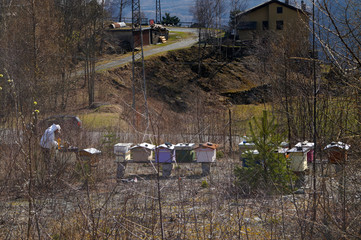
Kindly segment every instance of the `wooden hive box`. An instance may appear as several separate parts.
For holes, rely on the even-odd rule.
[[[197,162],[202,163],[208,163],[215,162],[216,160],[216,147],[217,149],[218,145],[212,143],[206,142],[208,143],[201,144],[196,148],[195,149],[196,154]]]
[[[175,145],[175,149],[176,159],[177,163],[185,163],[194,162],[195,160],[195,154],[194,150],[195,144],[193,143],[179,143]]]
[[[245,140],[241,142],[238,144],[240,156],[241,161],[243,158],[243,153],[248,151],[251,150],[255,150],[255,144],[252,142],[250,142]]]
[[[247,162],[248,162],[249,159],[248,158],[249,154],[256,155],[260,154],[258,150],[246,150],[244,151],[243,151],[241,155],[242,167],[249,167]],[[260,161],[256,161],[256,164],[261,164],[261,162]]]
[[[290,169],[294,172],[301,172],[305,171],[308,167],[307,162],[307,154],[310,150],[309,148],[297,147],[293,147],[287,151],[290,162]]]
[[[163,163],[170,163],[175,162],[175,152],[174,145],[169,143],[165,143],[156,147],[155,152],[155,158],[156,162]]]
[[[155,146],[155,145],[147,143],[143,143],[139,144],[130,148],[131,154],[134,162],[143,162],[148,161],[153,159],[153,153]]]
[[[78,152],[81,161],[85,161],[90,162],[91,165],[96,165],[99,161],[99,157],[98,157],[101,153],[101,151],[94,148],[86,148],[88,149],[83,149]]]
[[[308,149],[310,150],[307,153],[307,161],[308,163],[312,163],[314,159],[314,144],[313,142],[303,141],[305,142],[300,142],[295,145],[295,147],[309,148]]]
[[[344,143],[340,142],[332,142],[324,148],[327,152],[328,159],[329,163],[334,164],[345,164],[347,160],[347,152],[350,147],[350,146]]]
[[[129,160],[131,159],[130,148],[132,145],[132,143],[118,143],[114,145],[114,153],[116,156],[116,162],[119,162]]]

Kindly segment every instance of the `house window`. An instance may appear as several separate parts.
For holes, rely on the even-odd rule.
[[[238,30],[256,30],[257,28],[257,22],[240,22],[238,26]]]
[[[283,30],[284,22],[282,21],[276,21],[276,29],[279,30]]]
[[[277,7],[277,13],[279,14],[283,13],[283,8],[281,7]]]
[[[263,21],[262,24],[262,29],[264,30],[268,30],[269,29],[269,25],[268,21]]]

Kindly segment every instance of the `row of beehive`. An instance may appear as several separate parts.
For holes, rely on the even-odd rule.
[[[308,168],[308,164],[312,163],[314,160],[314,143],[306,141],[297,143],[294,147],[290,149],[286,148],[287,143],[282,143],[278,153],[283,154],[289,158],[290,162],[290,169],[295,172],[303,172]],[[329,163],[336,164],[343,164],[347,159],[347,151],[350,146],[344,143],[340,142],[332,142],[323,149],[327,151],[327,154]],[[247,167],[246,160],[246,153],[258,154],[258,152],[255,148],[255,143],[245,141],[241,143],[240,142],[239,147],[241,155],[242,165]]]
[[[156,162],[163,163],[184,162],[182,163],[191,162],[216,162],[216,151],[217,145],[212,143],[208,143],[200,144],[196,147],[195,143],[179,143],[175,145],[167,143],[157,146],[147,143],[143,143],[132,146],[132,143],[119,143],[114,146],[114,153],[116,156],[116,161],[119,162],[130,160],[132,159],[135,162],[142,162],[152,160],[154,156]]]

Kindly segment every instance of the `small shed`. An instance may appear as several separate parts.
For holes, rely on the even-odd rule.
[[[120,162],[122,161],[129,160],[131,159],[130,148],[132,145],[132,143],[118,143],[114,145],[114,153],[116,156],[116,162]]]
[[[150,160],[154,159],[153,158],[153,152],[155,148],[155,145],[147,143],[141,143],[130,148],[131,153],[134,162],[142,162]]]
[[[155,24],[151,25],[151,35],[150,33],[151,39],[151,44],[156,44],[161,41],[163,43],[167,41],[169,36],[169,30],[165,27],[159,24]]]
[[[208,163],[215,162],[216,160],[216,148],[219,146],[216,144],[212,144],[214,143],[206,142],[208,143],[198,144],[200,145],[196,148],[195,149],[196,154],[197,162],[204,163]]]
[[[306,149],[310,149],[309,150],[307,153],[307,161],[308,163],[312,163],[314,159],[314,144],[313,142],[303,141],[305,142],[300,142],[295,145],[295,147],[301,147]]]
[[[350,146],[350,145],[340,142],[333,142],[329,144],[324,148],[327,152],[328,158],[329,163],[334,164],[344,164],[347,160],[347,151],[349,150]]]
[[[143,46],[146,46],[151,44],[151,28],[142,28],[142,33],[138,30],[134,32],[134,37],[133,36],[133,32],[132,28],[128,27],[124,27],[120,28],[112,28],[108,30],[108,32],[112,38],[114,42],[114,39],[120,40],[118,41],[123,42],[128,42],[132,49],[135,43],[134,48],[140,47],[141,40],[141,36],[142,36],[143,42]],[[133,37],[134,38],[134,42],[133,39]]]
[[[178,163],[194,162],[195,158],[195,154],[194,150],[195,144],[193,143],[179,143],[175,145],[175,150],[177,164]]]
[[[290,169],[294,172],[303,172],[308,168],[307,163],[307,154],[310,150],[309,148],[301,146],[296,147],[296,146],[292,148],[288,150],[287,149],[288,156],[290,160]]]
[[[170,143],[164,143],[166,144],[162,144],[156,147],[155,152],[155,156],[156,162],[163,163],[170,163],[175,162],[175,152],[174,145]]]

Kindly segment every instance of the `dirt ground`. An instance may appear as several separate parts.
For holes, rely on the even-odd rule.
[[[33,187],[31,192],[18,191],[18,195],[3,196],[1,201],[0,232],[0,239],[16,239],[25,238],[29,234],[30,238],[51,239],[278,239],[301,238],[306,236],[310,228],[312,194],[288,195],[277,194],[270,196],[260,193],[250,196],[244,196],[237,189],[233,169],[239,162],[238,157],[218,159],[212,166],[210,175],[203,177],[200,163],[185,163],[174,166],[171,177],[165,178],[157,175],[158,166],[144,163],[129,163],[122,181],[117,181],[115,157],[111,155],[103,155],[92,166],[90,171],[68,154],[63,156],[64,168],[57,166],[60,171],[43,182]],[[28,181],[18,188],[26,191]],[[338,234],[336,229],[331,233]],[[322,228],[319,224],[314,228]]]

